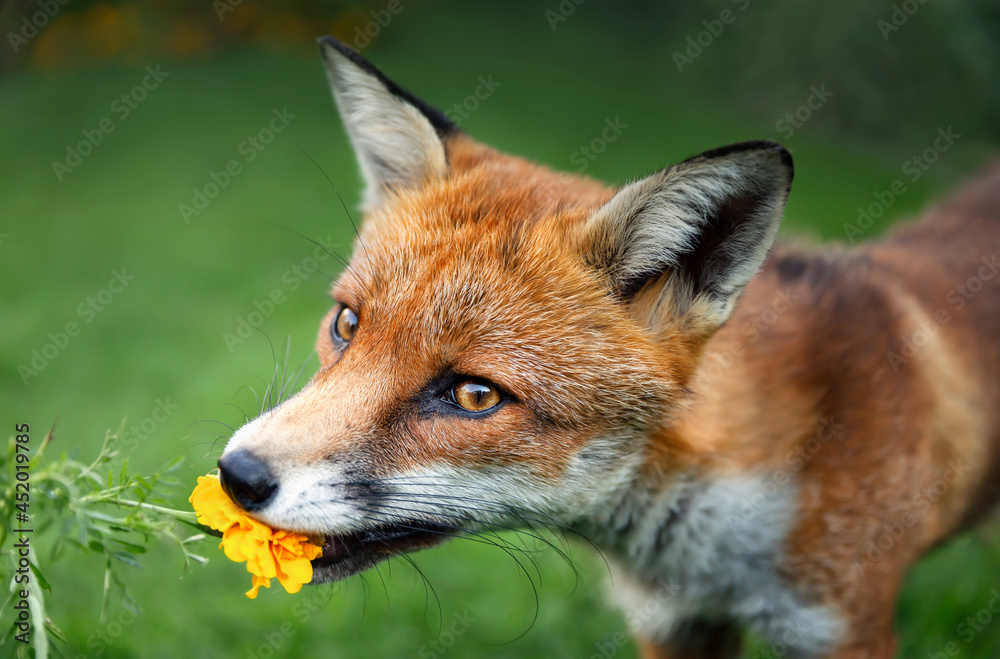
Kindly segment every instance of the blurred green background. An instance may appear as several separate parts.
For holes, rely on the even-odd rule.
[[[914,213],[986,161],[1000,136],[1000,10],[994,2],[813,3],[745,0],[690,3],[548,1],[479,4],[418,0],[324,3],[189,2],[107,3],[7,2],[0,10],[0,146],[0,345],[2,429],[27,421],[38,438],[55,421],[57,450],[90,459],[108,429],[129,418],[127,451],[132,471],[154,470],[176,454],[186,455],[185,480],[210,470],[213,435],[242,420],[230,404],[254,406],[245,388],[271,376],[272,352],[261,332],[238,344],[224,340],[276,289],[286,298],[262,318],[262,328],[280,350],[289,336],[293,364],[308,357],[320,318],[331,305],[325,289],[339,267],[329,258],[309,277],[301,269],[315,248],[294,232],[350,252],[352,232],[338,200],[311,156],[355,205],[360,181],[331,101],[313,37],[333,32],[421,97],[445,109],[466,102],[484,76],[500,84],[461,121],[463,130],[502,149],[612,182],[624,182],[703,150],[743,139],[776,138],[792,150],[798,171],[783,230],[785,237],[845,241],[845,226],[898,178],[906,187],[866,236],[876,236],[894,218]],[[288,595],[277,587],[247,601],[248,574],[207,545],[212,563],[182,578],[177,552],[156,546],[128,579],[143,613],[135,618],[115,605],[108,623],[99,622],[104,557],[68,554],[50,567],[52,618],[68,635],[68,657],[286,656],[375,657],[548,657],[635,656],[635,646],[612,640],[626,626],[620,613],[604,603],[605,565],[582,543],[571,547],[579,576],[551,552],[540,552],[537,614],[533,585],[505,552],[459,540],[414,558],[438,597],[430,596],[416,570],[401,560],[336,586]],[[986,606],[1000,582],[1000,541],[988,530],[961,538],[925,561],[909,579],[899,608],[900,657],[1000,655],[1000,620],[967,637],[960,624]],[[961,136],[914,180],[903,167],[949,128]],[[233,160],[241,170],[187,223],[181,211]],[[72,320],[82,329],[32,376],[20,371]],[[275,110],[295,116],[261,149],[243,143],[266,127]],[[610,120],[626,126],[593,160],[582,153]],[[121,271],[135,279],[112,297],[100,294]],[[103,123],[113,127],[93,149],[76,146]],[[162,72],[138,94],[149,66]]]

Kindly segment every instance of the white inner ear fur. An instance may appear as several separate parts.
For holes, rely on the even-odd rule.
[[[331,47],[324,45],[324,59],[333,94],[347,132],[358,159],[366,187],[362,205],[366,211],[379,205],[387,190],[397,187],[415,187],[433,178],[443,177],[448,170],[444,147],[432,124],[412,105],[392,94],[380,80]]]
[[[729,318],[740,294],[762,263],[777,234],[791,173],[777,152],[762,149],[737,152],[713,158],[691,160],[625,186],[583,226],[588,245],[610,257],[611,277],[620,282],[652,275],[651,279],[659,280],[658,273],[668,273],[655,294],[659,299],[651,306],[650,291],[643,290],[644,322],[655,324],[672,318],[708,330],[718,328]],[[676,271],[681,256],[693,248],[721,206],[740,197],[757,199],[743,220],[733,227],[710,256],[697,265],[698,273]],[[696,293],[691,277],[696,276],[702,281],[711,283],[712,294]]]

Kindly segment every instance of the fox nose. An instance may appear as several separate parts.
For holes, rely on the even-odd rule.
[[[218,463],[220,475],[220,483],[231,500],[247,511],[253,511],[264,507],[278,488],[277,484],[266,462],[249,451],[238,450],[221,457]]]

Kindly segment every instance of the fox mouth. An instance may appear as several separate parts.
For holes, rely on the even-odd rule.
[[[454,529],[429,522],[415,522],[405,524],[386,524],[346,534],[329,534],[325,536],[321,555],[312,561],[313,571],[313,584],[344,579],[395,556],[436,546],[457,535]]]

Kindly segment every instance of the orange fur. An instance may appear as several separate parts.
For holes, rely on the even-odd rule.
[[[641,462],[625,484],[648,503],[686,479],[703,482],[754,475],[764,488],[795,493],[792,523],[776,552],[775,585],[803,604],[815,605],[839,625],[836,641],[822,652],[828,657],[892,657],[894,601],[905,570],[927,550],[979,519],[1000,496],[1000,276],[991,268],[1000,249],[1000,164],[915,223],[876,243],[824,252],[779,245],[743,293],[721,328],[711,290],[693,297],[680,250],[624,297],[610,290],[606,260],[620,258],[635,236],[617,229],[595,230],[588,222],[616,196],[610,188],[503,154],[436,125],[448,170],[442,175],[439,153],[394,164],[389,151],[366,166],[389,173],[389,181],[369,181],[371,201],[353,259],[332,291],[336,301],[357,313],[358,327],[346,348],[331,338],[334,311],[323,320],[317,343],[322,368],[302,392],[238,433],[228,451],[246,449],[284,475],[308,465],[331,465],[375,481],[434,467],[483,477],[502,476],[548,500],[586,465],[594,465],[594,491],[637,451]],[[734,621],[694,618],[684,635],[668,630],[645,640],[648,657],[731,657],[739,648]],[[493,382],[512,399],[487,417],[428,412],[429,383],[449,372]],[[378,98],[349,99],[338,85],[370,67],[336,45],[333,80],[343,112]],[[269,519],[316,533],[355,534],[386,518],[355,523],[302,521],[290,514]],[[719,215],[752,215],[764,192],[720,204]],[[642,586],[653,584],[653,574],[626,551],[618,551],[625,570]],[[360,149],[378,149],[377,138],[347,125]],[[385,102],[385,113],[399,112],[395,102],[419,103],[386,82],[395,99]],[[675,172],[675,178],[727,156],[713,153]],[[762,146],[762,166],[780,170],[776,147]],[[395,120],[419,122],[423,142],[432,127],[409,109]],[[624,505],[610,503],[597,527],[616,520]],[[581,488],[580,511],[600,508]],[[634,205],[638,223],[654,200]],[[657,221],[670,224],[671,205]]]

